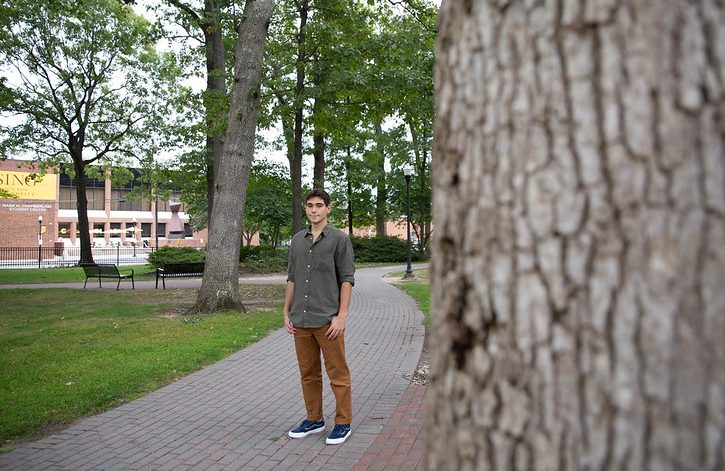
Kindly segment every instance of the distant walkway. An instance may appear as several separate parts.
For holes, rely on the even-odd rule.
[[[23,284],[0,284],[0,289],[13,289],[24,288],[33,289],[58,288],[83,289],[84,282],[64,282],[62,283],[45,283]],[[261,275],[242,275],[239,280],[241,284],[285,284],[287,274],[263,274]],[[167,289],[182,288],[197,288],[201,286],[201,278],[168,278],[166,282]],[[117,280],[107,279],[102,279],[102,288],[99,288],[97,279],[89,279],[87,285],[86,289],[93,290],[103,289],[116,290]],[[135,285],[136,289],[155,289],[156,284],[155,280],[149,280],[135,281]],[[130,280],[122,280],[119,290],[132,289]],[[159,281],[159,289],[162,289],[161,281]]]
[[[283,329],[215,364],[209,366],[144,397],[102,414],[82,420],[61,432],[0,456],[0,468],[10,470],[173,470],[324,469],[351,470],[365,454],[366,461],[374,462],[376,439],[398,423],[406,410],[420,411],[421,387],[410,384],[404,377],[414,371],[422,349],[424,333],[421,314],[411,298],[382,280],[383,273],[401,270],[388,268],[358,269],[346,335],[346,347],[353,380],[353,435],[344,445],[325,446],[325,433],[293,441],[286,437],[287,430],[305,417],[292,338]],[[324,397],[325,419],[331,426],[334,422],[334,400],[325,376]],[[420,423],[415,430],[416,438],[420,437]],[[406,468],[421,464],[418,458]],[[419,443],[412,452],[421,453]]]

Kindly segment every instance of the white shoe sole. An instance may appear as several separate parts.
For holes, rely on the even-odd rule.
[[[351,435],[352,431],[350,430],[347,435],[341,438],[333,439],[332,439],[328,437],[326,440],[326,444],[332,445],[336,445],[344,443]]]
[[[292,431],[288,431],[288,436],[291,438],[303,438],[308,436],[312,434],[320,433],[325,431],[325,426],[322,426],[322,427],[305,432],[296,433]]]

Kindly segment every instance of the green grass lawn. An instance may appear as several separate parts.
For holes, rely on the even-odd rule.
[[[194,302],[196,289],[170,289],[163,291],[85,291],[81,297],[78,290],[62,289],[9,289],[1,292],[3,306],[0,312],[0,437],[6,451],[18,440],[38,438],[81,417],[100,412],[143,395],[211,363],[216,362],[282,326],[281,306],[284,293],[284,286],[242,286],[243,297],[250,312],[243,314],[226,312],[190,317],[179,315]]]
[[[25,284],[48,283],[83,282],[86,278],[82,268],[78,267],[63,267],[61,268],[43,268],[13,269],[0,269],[0,284]],[[131,266],[120,266],[119,269],[122,274],[130,274],[130,270],[134,269],[134,280],[151,280],[155,279],[153,272],[147,265],[133,265]],[[103,280],[105,287],[105,283],[116,283],[116,280]],[[97,285],[97,280],[89,280],[89,283],[95,282]]]
[[[430,320],[430,288],[428,276],[429,270],[427,269],[412,270],[415,277],[410,279],[403,279],[404,272],[399,272],[385,275],[395,286],[409,294],[417,303],[420,309],[424,314],[424,325],[428,327]]]

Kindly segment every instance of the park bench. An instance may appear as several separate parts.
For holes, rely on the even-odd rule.
[[[84,290],[89,278],[97,278],[99,283],[99,287],[102,287],[101,282],[102,278],[111,279],[118,279],[117,290],[119,289],[121,279],[130,279],[132,283],[132,288],[135,289],[134,278],[134,272],[132,268],[130,274],[121,274],[119,271],[117,266],[113,264],[81,264],[86,276],[86,279],[84,283]]]
[[[175,262],[171,263],[163,263],[160,267],[156,269],[156,289],[158,289],[158,282],[161,278],[163,289],[165,289],[165,279],[168,278],[193,277],[202,277],[204,270],[204,262]]]

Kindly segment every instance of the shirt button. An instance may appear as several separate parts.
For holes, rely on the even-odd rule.
[[[309,296],[307,295],[303,296],[306,298]]]
[[[312,267],[310,266],[312,265],[307,265],[308,268]]]
[[[308,251],[311,253],[312,253],[312,250]]]
[[[309,280],[305,280],[306,283],[310,281]]]

